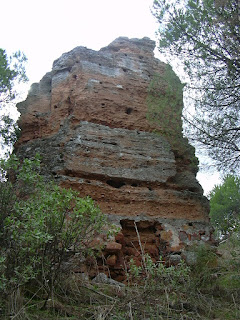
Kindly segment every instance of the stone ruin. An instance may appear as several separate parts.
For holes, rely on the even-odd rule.
[[[31,157],[39,152],[46,167],[44,172],[45,176],[53,176],[60,186],[77,190],[80,196],[91,196],[114,224],[120,226],[121,230],[111,241],[105,244],[104,255],[98,262],[99,270],[110,272],[112,277],[118,280],[123,280],[125,267],[131,257],[139,264],[142,256],[139,244],[138,231],[144,251],[156,262],[161,256],[170,263],[178,262],[181,257],[188,258],[187,249],[196,242],[211,242],[212,229],[209,223],[209,208],[207,199],[203,195],[203,191],[196,179],[196,168],[192,162],[194,150],[182,136],[182,129],[173,128],[178,134],[177,146],[161,132],[161,123],[152,122],[147,118],[149,86],[156,75],[164,75],[167,65],[154,57],[155,42],[148,38],[132,39],[121,37],[97,52],[84,47],[78,47],[63,55],[53,63],[52,71],[46,74],[40,82],[32,85],[26,100],[18,104],[18,109],[21,114],[19,125],[21,129],[21,135],[15,146],[15,152],[21,157]],[[182,97],[177,106],[179,112],[175,112],[174,117],[181,126]],[[102,242],[100,236],[94,242]],[[186,146],[181,151],[181,145]]]

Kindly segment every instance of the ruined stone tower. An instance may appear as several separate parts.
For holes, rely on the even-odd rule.
[[[138,39],[130,39],[120,37],[98,52],[82,47],[78,47],[63,55],[53,63],[52,71],[46,74],[40,82],[32,85],[26,100],[17,105],[21,115],[19,122],[21,134],[14,151],[22,157],[31,157],[37,152],[42,155],[42,161],[46,166],[44,175],[52,175],[61,186],[78,190],[80,196],[91,196],[112,221],[121,226],[122,231],[117,235],[115,241],[108,245],[105,252],[105,258],[113,276],[120,278],[123,260],[133,256],[137,259],[136,249],[139,245],[136,233],[137,227],[145,250],[157,261],[160,255],[167,257],[184,255],[186,248],[195,241],[211,241],[211,234],[208,215],[208,202],[203,196],[202,189],[196,179],[196,166],[193,166],[193,149],[182,136],[181,130],[177,127],[172,129],[179,135],[177,145],[171,142],[170,138],[161,133],[161,123],[156,124],[147,118],[149,87],[156,75],[164,76],[167,66],[154,57],[153,51],[156,44],[148,38]],[[172,116],[181,127],[182,100],[175,106],[178,110]]]

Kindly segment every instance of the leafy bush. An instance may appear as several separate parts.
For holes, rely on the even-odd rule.
[[[100,232],[102,227],[106,224],[105,218],[91,198],[79,198],[77,192],[60,188],[52,182],[45,183],[39,173],[40,163],[39,157],[33,160],[25,159],[21,165],[17,157],[13,157],[7,162],[2,162],[2,181],[0,185],[0,240],[2,244],[0,251],[0,292],[8,295],[18,288],[24,286],[33,281],[37,282],[46,294],[46,302],[52,292],[63,271],[63,266],[66,261],[77,252],[86,253],[88,243],[94,236],[96,232]],[[12,181],[6,179],[5,170],[7,169]],[[64,272],[68,271],[65,263]]]
[[[215,251],[211,247],[204,244],[205,245],[199,245],[195,248],[196,258],[197,256],[196,264],[193,266],[192,271],[193,278],[192,276],[192,281],[196,288],[202,288],[207,289],[207,287],[214,287],[216,282],[215,279],[216,281],[215,275],[217,275],[218,265],[218,257]]]
[[[211,221],[215,228],[219,236],[228,236],[235,231],[236,235],[239,231],[240,219],[240,178],[232,175],[228,175],[223,179],[223,183],[214,187],[210,194],[210,215]]]
[[[130,261],[129,270],[129,275],[128,277],[134,280],[143,280],[148,287],[149,285],[152,289],[156,289],[157,286],[164,287],[162,286],[167,285],[169,289],[176,289],[184,284],[187,285],[189,282],[190,273],[190,269],[183,260],[176,266],[166,267],[162,258],[156,263],[153,262],[151,258],[148,254],[144,254],[142,258],[143,262],[142,266],[137,266],[132,258]]]
[[[220,261],[221,273],[220,271],[219,276],[217,282],[220,288],[228,292],[238,292],[238,295],[240,295],[240,275],[239,271],[240,265],[240,239],[238,233],[233,233],[228,239],[222,242],[219,246],[218,250],[222,258]]]

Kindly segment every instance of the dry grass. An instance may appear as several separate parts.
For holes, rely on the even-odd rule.
[[[133,277],[125,287],[107,284],[97,284],[85,280],[78,274],[73,274],[62,279],[54,291],[54,295],[48,302],[45,310],[41,310],[45,299],[44,292],[40,288],[32,293],[28,290],[24,292],[17,290],[8,300],[4,307],[0,305],[0,319],[7,320],[77,320],[81,319],[98,320],[180,320],[233,320],[240,319],[240,310],[239,257],[233,254],[233,260],[226,260],[222,256],[218,265],[214,264],[215,255],[208,250],[202,250],[199,254],[200,262],[190,273],[188,278],[183,279],[179,278],[177,282],[170,282],[169,274],[158,277],[157,273],[142,274],[135,282]],[[146,269],[148,261],[144,260]],[[224,250],[228,250],[225,243]]]

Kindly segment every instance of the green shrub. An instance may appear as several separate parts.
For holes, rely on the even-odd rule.
[[[217,283],[220,288],[229,293],[230,291],[232,292],[236,291],[240,296],[240,275],[239,271],[240,265],[240,239],[238,233],[234,232],[230,236],[227,240],[220,244],[218,250],[221,256],[220,263],[221,271],[218,278]]]
[[[190,269],[183,260],[176,266],[166,267],[161,257],[157,263],[154,263],[151,258],[148,254],[144,254],[142,258],[142,266],[137,266],[132,258],[130,261],[128,278],[134,280],[145,281],[145,284],[153,289],[156,289],[156,287],[162,287],[166,285],[169,290],[176,289],[180,286],[189,284]]]
[[[204,289],[215,287],[216,278],[213,276],[217,274],[218,266],[218,258],[214,249],[204,244],[205,245],[198,245],[195,249],[197,260],[196,258],[196,263],[192,268],[192,278],[193,282],[197,289],[198,288],[206,288]]]
[[[2,244],[0,251],[0,292],[8,295],[18,288],[33,282],[37,283],[45,292],[46,302],[52,292],[62,273],[67,271],[65,262],[77,252],[86,253],[88,242],[107,224],[104,216],[91,198],[79,198],[77,192],[60,188],[52,182],[45,183],[39,174],[40,162],[39,157],[33,160],[25,159],[21,166],[18,158],[14,157],[7,162],[2,163],[2,175],[3,179],[0,185],[0,240]],[[14,182],[4,179],[4,172],[7,168]]]
[[[232,175],[226,175],[223,180],[221,184],[215,186],[209,195],[210,201],[210,215],[211,221],[213,225],[216,230],[216,234],[221,240],[224,236],[226,238],[235,233],[239,238],[240,222],[240,178],[236,176]]]

